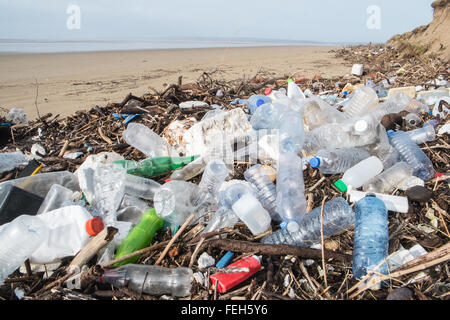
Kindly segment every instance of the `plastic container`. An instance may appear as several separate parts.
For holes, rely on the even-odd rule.
[[[421,128],[405,132],[408,134],[412,141],[418,145],[428,142],[436,140],[436,134],[434,126],[428,123],[424,123],[426,124]]]
[[[206,167],[203,173],[202,178],[199,184],[201,190],[206,193],[210,193],[214,198],[217,196],[219,188],[223,183],[228,175],[228,170],[224,162],[221,160],[216,159],[209,162]]]
[[[395,132],[391,131],[387,133],[391,144],[397,151],[400,155],[401,160],[408,163],[413,169],[413,175],[418,177],[425,181],[427,181],[433,178],[435,173],[432,162],[414,141],[410,137],[406,132],[400,131]]]
[[[123,131],[123,138],[127,143],[140,151],[150,158],[161,157],[175,157],[180,156],[169,143],[163,138],[158,135],[145,125],[137,123],[130,123],[125,131]]]
[[[266,103],[271,103],[272,101],[273,100],[269,97],[264,95],[251,95],[247,100],[245,104],[246,106],[249,110],[252,115],[256,110],[257,108]]]
[[[16,187],[10,184],[0,190],[0,226],[4,224],[12,221],[21,215],[36,215],[39,209],[42,204],[44,199],[34,194],[24,190]]]
[[[244,177],[256,190],[256,195],[258,199],[262,205],[269,213],[272,219],[278,222],[283,221],[277,212],[276,203],[276,187],[268,175],[267,172],[262,165],[258,164],[251,167],[244,172]]]
[[[14,152],[0,153],[0,173],[1,173],[13,170],[21,165],[25,165],[29,162],[28,161],[25,155],[20,151],[16,151],[18,152]]]
[[[354,189],[356,189],[360,187],[367,182],[372,178],[380,173],[383,169],[383,165],[380,159],[374,156],[372,156],[364,160],[347,170],[345,172],[342,178],[333,184],[342,192],[346,192],[350,186]]]
[[[375,109],[378,105],[378,97],[376,93],[372,88],[365,86],[361,86],[356,89],[354,95],[345,107],[343,108],[344,114],[347,118],[351,118],[364,115],[369,112]]]
[[[114,161],[114,164],[119,165],[126,169],[127,173],[133,175],[150,178],[164,174],[176,169],[178,169],[191,162],[199,156],[190,156],[188,157],[167,157],[149,158],[138,162],[129,160],[122,160]]]
[[[118,268],[105,270],[104,274],[99,279],[99,283],[109,283],[116,287],[126,287],[138,293],[142,292],[151,295],[161,296],[159,295],[169,294],[175,297],[185,297],[190,295],[191,285],[193,274],[191,269],[183,267],[175,268],[171,269],[154,265],[146,265],[128,264]]]
[[[246,193],[238,200],[233,204],[232,209],[237,216],[243,221],[250,230],[252,234],[256,236],[267,231],[270,227],[271,218],[269,214],[262,206],[255,196],[251,195],[253,194]]]
[[[54,184],[50,189],[47,195],[43,201],[37,213],[38,215],[47,212],[58,209],[63,206],[64,203],[75,200],[73,191],[57,184]]]
[[[39,246],[43,242],[48,238],[48,229],[43,221],[34,217],[27,215],[22,215],[15,219],[11,222],[0,227],[0,242],[2,245],[0,248],[0,285],[11,274],[24,263]]]
[[[120,245],[117,250],[116,255],[116,260],[126,255],[134,252],[149,246],[150,242],[151,243],[156,232],[163,227],[164,221],[157,216],[154,207],[148,211],[144,213],[142,217],[140,222],[133,228],[125,239]],[[116,267],[127,264],[132,263],[136,263],[140,256],[136,256],[113,265]]]
[[[124,193],[129,195],[148,200],[153,200],[155,192],[162,185],[157,182],[151,179],[144,178],[142,177],[129,174],[125,174],[124,179]]]
[[[404,213],[408,213],[409,208],[408,199],[407,197],[396,196],[385,194],[369,192],[364,192],[355,190],[351,190],[348,192],[349,198],[349,202],[354,203],[360,200],[365,197],[369,194],[374,194],[377,198],[381,200],[385,203],[387,210],[394,212]]]
[[[288,224],[288,228],[291,231],[295,231],[298,224],[304,216],[306,212],[306,200],[304,194],[304,186],[303,173],[302,169],[303,165],[301,158],[294,152],[288,152],[280,154],[277,171],[277,182],[276,186],[277,196],[276,201],[277,207],[277,211],[282,219],[284,221]]]
[[[104,226],[102,220],[98,218],[94,218],[87,210],[80,206],[69,206],[41,214],[34,218],[42,220],[49,230],[49,235],[33,253],[30,257],[30,262],[43,264],[55,262],[64,257],[76,255],[87,243],[92,235],[94,236],[103,230]]]
[[[373,196],[367,196],[357,202],[355,206],[355,226],[352,271],[355,279],[360,279],[366,275],[368,271],[372,270],[388,256],[388,248],[389,244],[388,239],[388,215],[386,207],[383,201]],[[383,262],[383,265],[376,270],[376,272],[384,274],[388,272],[388,264]]]
[[[231,264],[226,267],[227,269],[232,268],[248,268],[248,272],[219,273],[210,276],[210,281],[211,285],[215,285],[219,293],[224,293],[228,291],[244,281],[260,270],[261,270],[261,258],[257,256],[250,256],[241,259]]]
[[[321,215],[322,207],[320,206],[306,214],[304,219],[300,222],[298,231],[294,232],[290,232],[285,229],[278,230],[262,239],[261,242],[267,244],[284,244],[295,245],[304,247],[308,247],[321,242]],[[325,202],[323,210],[323,233],[325,238],[338,234],[354,226],[355,216],[353,211],[344,198],[340,197]]]
[[[314,168],[319,168],[319,171],[323,174],[337,174],[345,172],[348,169],[365,159],[370,157],[370,155],[367,151],[360,149],[353,148],[351,149],[341,149],[319,150],[314,157],[310,159],[309,164]]]
[[[385,170],[381,173],[373,178],[367,183],[363,185],[362,189],[367,192],[390,193],[404,180],[412,176],[413,169],[410,165],[405,162],[399,162],[391,167]]]

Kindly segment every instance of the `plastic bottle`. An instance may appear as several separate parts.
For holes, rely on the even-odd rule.
[[[435,129],[433,125],[427,122],[422,128],[420,128],[406,132],[409,136],[413,142],[419,145],[427,142],[436,140],[436,134]]]
[[[276,186],[277,196],[276,201],[277,207],[277,211],[282,219],[284,221],[288,224],[287,226],[290,231],[296,231],[297,225],[304,216],[306,212],[306,200],[304,194],[304,186],[302,166],[303,167],[301,158],[294,152],[280,153],[278,162],[277,175],[277,182]]]
[[[391,167],[385,170],[381,173],[370,180],[370,181],[363,185],[362,189],[367,192],[390,193],[404,180],[412,176],[413,169],[410,165],[405,162],[399,162]]]
[[[269,97],[264,95],[251,95],[247,100],[245,104],[246,106],[249,110],[252,115],[256,110],[257,108],[266,103],[271,103],[272,101],[273,100]]]
[[[353,148],[351,149],[339,149],[319,150],[314,157],[310,159],[310,163],[311,167],[315,168],[319,168],[319,171],[323,174],[337,174],[345,172],[348,169],[365,159],[370,157],[370,155],[367,151],[360,149]]]
[[[35,217],[43,222],[49,230],[48,238],[41,242],[41,245],[34,251],[30,257],[30,262],[35,263],[51,263],[67,256],[73,256],[85,246],[89,240],[91,236],[94,236],[103,230],[104,226],[102,220],[98,218],[94,218],[86,209],[80,206],[68,206],[47,212]]]
[[[404,118],[405,123],[407,128],[414,128],[418,126],[422,123],[422,120],[417,114],[413,113],[408,113]]]
[[[241,219],[255,236],[267,231],[270,227],[271,218],[269,214],[262,206],[255,196],[251,195],[253,194],[246,193],[238,200],[233,204],[232,209],[237,216]]]
[[[240,180],[231,180],[224,183],[220,189],[218,194],[219,202],[219,207],[224,207],[228,209],[231,209],[234,203],[242,197],[246,193],[254,194],[254,190],[248,182]]]
[[[267,244],[284,244],[295,245],[305,247],[309,247],[321,241],[321,219],[322,205],[314,209],[305,215],[304,219],[300,222],[298,231],[294,232],[290,232],[285,229],[278,230],[262,239],[261,242]],[[350,228],[354,226],[355,216],[353,211],[344,198],[339,197],[326,202],[325,202],[323,210],[323,232],[324,238],[330,237]]]
[[[64,202],[74,200],[74,192],[71,190],[57,184],[54,184],[50,189],[48,193],[40,207],[37,213],[37,215],[57,209],[58,209],[62,206]]]
[[[287,81],[288,85],[287,86],[287,94],[288,98],[293,99],[304,99],[306,98],[304,93],[303,92],[294,81],[291,77]]]
[[[369,115],[373,117],[379,122],[385,115],[393,113],[395,114],[400,112],[407,108],[411,100],[411,98],[406,94],[402,92],[397,92],[390,97],[387,101],[383,103],[376,109],[370,112]]]
[[[214,199],[207,193],[205,193],[200,189],[198,185],[188,182],[175,180],[171,180],[160,187],[156,192],[154,198],[154,204],[157,215],[162,219],[173,224],[182,225],[190,215],[194,213],[197,219],[208,213],[217,209],[217,206]],[[191,224],[197,222],[194,218]]]
[[[126,169],[127,173],[130,174],[150,178],[164,174],[176,169],[180,168],[198,158],[198,156],[191,156],[187,157],[169,157],[149,158],[138,162],[129,160],[122,160],[114,161],[113,163],[121,166]]]
[[[11,222],[0,227],[0,242],[2,245],[0,248],[0,284],[3,284],[3,280],[5,279],[25,262],[31,255],[48,237],[48,230],[43,221],[32,216],[27,215],[23,215],[18,217]]]
[[[168,294],[177,297],[184,297],[189,295],[190,293],[193,274],[191,269],[182,267],[171,269],[154,265],[146,265],[128,264],[118,268],[112,269],[106,269],[104,273],[99,279],[99,283],[109,283],[116,287],[126,287],[136,292],[141,292],[158,296]]]
[[[376,93],[372,88],[365,86],[361,86],[356,89],[354,95],[345,107],[343,108],[344,114],[347,118],[352,118],[357,116],[361,116],[365,114],[370,111],[374,110],[378,105],[378,97]]]
[[[153,200],[154,194],[161,185],[155,181],[151,179],[144,178],[139,176],[129,174],[125,174],[124,179],[124,193],[140,198],[149,200]]]
[[[21,165],[29,163],[25,155],[20,151],[16,151],[18,152],[14,152],[0,153],[0,173],[10,171],[20,166]]]
[[[224,207],[220,207],[211,217],[202,233],[206,233],[215,231],[223,228],[232,227],[237,223],[240,221],[239,217],[230,209]]]
[[[116,255],[116,260],[126,255],[134,252],[149,246],[150,242],[151,243],[156,232],[163,227],[164,221],[157,216],[154,207],[148,211],[144,213],[142,217],[140,222],[133,228],[125,239],[120,245],[117,250]],[[116,267],[127,264],[132,263],[136,263],[140,256],[136,256],[113,265]]]
[[[413,169],[413,175],[418,177],[425,181],[427,181],[433,178],[435,173],[432,162],[420,148],[414,142],[406,132],[400,131],[394,132],[389,130],[388,135],[391,145],[399,152],[401,160],[408,163]]]
[[[291,152],[299,153],[303,146],[305,138],[304,131],[304,127],[303,118],[299,112],[293,111],[287,111],[282,115],[280,119],[279,138],[279,152]]]
[[[372,156],[364,160],[347,170],[345,172],[342,178],[333,184],[342,192],[346,192],[350,185],[354,190],[360,187],[383,170],[383,165],[380,159],[374,156]]]
[[[254,130],[269,129],[274,129],[279,127],[281,115],[289,109],[286,105],[275,102],[267,103],[260,106],[253,114],[250,120],[250,124],[251,124]]]
[[[383,201],[386,206],[387,210],[394,212],[404,213],[408,213],[409,207],[408,198],[400,196],[395,196],[387,194],[368,192],[364,192],[355,190],[350,190],[347,194],[349,197],[349,202],[354,203],[360,200],[370,194],[374,194],[377,198]]]
[[[145,125],[137,123],[130,123],[125,131],[123,131],[123,137],[126,142],[130,145],[144,153],[148,158],[163,157],[175,157],[180,156],[174,149],[166,140],[158,135]]]
[[[182,180],[186,181],[191,179],[195,177],[203,172],[206,166],[206,164],[205,157],[202,156],[189,163],[182,168],[176,170],[171,174],[170,179],[175,180]]]
[[[376,127],[376,135],[377,137],[375,143],[360,147],[369,152],[370,155],[378,157],[383,163],[384,170],[385,169],[389,168],[399,161],[399,154],[397,150],[389,143],[389,139],[386,132],[384,126],[380,125]]]
[[[367,196],[355,204],[355,228],[354,237],[353,258],[352,271],[355,279],[360,279],[366,275],[368,271],[372,270],[388,256],[388,215],[386,207],[383,201],[373,196]],[[388,264],[384,263],[375,271],[384,274],[388,272]]]
[[[200,189],[204,192],[208,192],[215,198],[217,194],[220,187],[225,180],[228,175],[228,171],[225,163],[221,160],[216,159],[209,162],[206,167],[202,176],[202,178],[199,184]]]
[[[278,222],[283,221],[277,212],[276,203],[276,187],[268,175],[267,172],[262,165],[258,164],[251,167],[244,172],[244,177],[256,190],[256,195],[258,199],[262,205],[269,213],[272,219]]]

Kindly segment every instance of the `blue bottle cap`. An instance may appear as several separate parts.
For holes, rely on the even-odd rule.
[[[265,103],[266,102],[262,99],[258,99],[256,102],[256,106],[258,107]]]
[[[388,136],[396,132],[393,130],[389,130],[386,132]]]
[[[287,222],[283,221],[280,225],[281,229],[285,230],[287,227]]]
[[[309,162],[311,167],[316,168],[320,167],[320,158],[316,157],[312,157],[314,158],[311,158]]]

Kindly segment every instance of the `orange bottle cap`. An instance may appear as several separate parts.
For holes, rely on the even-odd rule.
[[[91,236],[94,236],[101,232],[104,228],[104,226],[103,221],[99,218],[96,217],[91,219],[86,222],[86,229],[87,233]]]

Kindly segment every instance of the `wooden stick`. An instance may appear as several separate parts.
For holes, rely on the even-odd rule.
[[[110,145],[114,144],[113,143],[109,138],[105,136],[101,128],[102,127],[98,127],[98,132],[101,138]]]
[[[58,153],[58,157],[62,157],[66,151],[69,145],[69,140],[66,140],[59,154]]]
[[[68,267],[68,271],[74,270],[79,272],[82,266],[90,260],[93,256],[97,254],[97,252],[112,240],[119,229],[112,227],[107,227],[89,241],[87,245],[80,251],[72,261]]]
[[[193,215],[192,213],[185,222],[180,228],[174,236],[167,245],[163,252],[161,254],[157,261],[156,260],[155,265],[158,265],[162,260],[165,256],[172,245],[175,241],[181,234],[186,228],[189,224],[195,217],[194,213]]]

